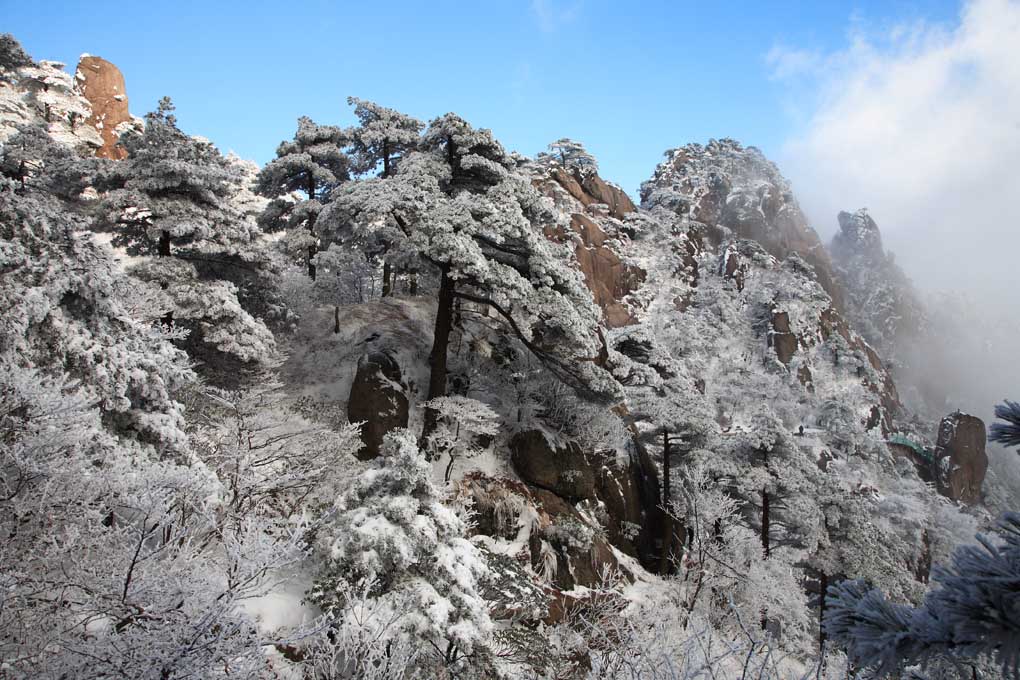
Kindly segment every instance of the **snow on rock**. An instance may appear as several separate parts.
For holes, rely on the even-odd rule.
[[[808,223],[793,195],[790,185],[775,165],[753,146],[745,147],[733,139],[710,140],[707,145],[691,144],[667,151],[665,160],[656,169],[653,177],[641,186],[642,206],[666,208],[685,218],[705,225],[716,242],[732,236],[757,240],[765,250],[780,259],[795,252],[814,268],[819,282],[839,308],[842,303],[842,291],[832,275],[832,265],[815,231]]]

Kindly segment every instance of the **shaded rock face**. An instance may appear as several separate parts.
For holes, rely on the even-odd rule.
[[[98,131],[103,140],[103,144],[95,154],[100,157],[118,160],[126,157],[128,152],[117,144],[119,135],[116,129],[118,125],[132,120],[129,112],[124,77],[115,65],[101,58],[93,56],[83,56],[77,66],[75,78],[76,90],[90,102],[92,113],[86,122]]]
[[[591,464],[579,445],[571,441],[563,448],[552,448],[541,432],[533,430],[515,435],[510,442],[512,465],[520,477],[529,484],[549,491],[572,502],[595,498],[595,475]]]
[[[860,333],[886,357],[897,356],[902,364],[910,352],[905,352],[928,324],[926,311],[911,282],[895,262],[893,256],[884,251],[879,227],[864,209],[852,213],[841,212],[838,217],[840,230],[834,237],[830,245],[830,253],[845,292],[845,313]]]
[[[797,336],[791,331],[788,312],[783,311],[773,311],[771,321],[773,330],[770,335],[770,340],[778,358],[785,365],[789,365],[798,347]]]
[[[379,351],[362,357],[359,361],[356,375],[351,387],[348,405],[348,418],[351,423],[362,422],[361,436],[364,446],[356,455],[363,460],[370,460],[378,457],[385,434],[397,428],[406,427],[408,423],[408,400],[401,379],[400,367],[392,357]]]
[[[614,453],[586,453],[575,442],[559,448],[552,448],[540,432],[530,431],[515,435],[510,442],[512,466],[529,488],[544,490],[568,503],[589,503],[592,507],[601,505],[608,542],[626,554],[639,558],[644,564],[653,564],[658,555],[654,545],[661,527],[659,485],[654,463],[641,446],[626,465],[618,465]]]
[[[865,210],[860,210],[853,213],[845,212],[838,213],[838,222],[840,230],[833,238],[830,248],[834,260],[841,261],[846,261],[856,257],[863,257],[873,261],[884,259],[885,255],[880,232],[876,223]]]
[[[542,550],[551,548],[556,554],[556,570],[551,581],[562,590],[571,590],[577,586],[593,587],[598,584],[605,569],[618,570],[619,563],[606,538],[593,532],[591,526],[575,508],[557,495],[544,489],[534,489],[533,494],[539,509],[538,531],[532,534],[531,556],[533,568],[538,572],[546,568],[546,553]],[[540,544],[544,541],[546,546]]]
[[[817,279],[832,299],[837,309],[842,309],[843,297],[842,290],[833,275],[833,267],[817,234],[809,225],[792,194],[789,184],[776,167],[756,147],[744,147],[733,139],[711,140],[707,145],[692,144],[667,152],[667,159],[657,167],[652,178],[641,186],[642,207],[661,207],[705,225],[718,242],[728,235],[757,240],[770,254],[781,260],[794,251],[814,268]]]
[[[608,206],[609,214],[616,219],[621,219],[628,213],[636,210],[635,205],[621,188],[610,184],[601,179],[596,172],[582,173],[577,170],[569,171],[563,168],[559,168],[553,171],[553,177],[564,189],[585,206],[601,203]]]
[[[957,412],[942,418],[938,430],[934,459],[936,485],[939,492],[951,499],[972,505],[980,502],[982,486],[988,466],[988,458],[985,451],[986,431],[983,421],[977,417]]]

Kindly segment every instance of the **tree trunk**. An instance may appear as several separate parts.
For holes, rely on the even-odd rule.
[[[313,259],[317,252],[317,244],[313,244],[308,247],[308,257],[307,268],[310,279],[314,281],[316,278],[316,268]],[[315,200],[316,194],[316,183],[313,175],[309,171],[307,179],[307,185],[306,190],[310,200]],[[314,222],[310,222],[308,226],[309,232],[314,239],[315,233],[314,226]]]
[[[391,169],[390,156],[389,141],[388,138],[383,140],[383,171],[382,178],[389,178]]]
[[[418,292],[418,283],[417,272],[413,271],[409,273],[409,295],[416,296]]]
[[[338,306],[334,306],[334,334],[340,334],[340,314]]]
[[[169,233],[166,231],[161,231],[158,246],[158,257],[171,257],[171,242]]]
[[[668,435],[664,428],[662,435],[663,441],[663,475],[662,504],[665,516],[662,550],[660,557],[659,574],[665,574],[671,571],[670,567],[669,558],[675,542],[675,524],[673,516],[669,513],[670,489],[671,485],[670,476],[670,443]]]
[[[430,374],[427,401],[446,395],[447,381],[447,355],[450,335],[452,328],[452,316],[455,284],[449,275],[449,265],[442,265],[440,272],[440,283],[433,344],[429,358]],[[427,443],[437,424],[438,413],[432,408],[425,409],[423,429],[419,444],[422,448],[426,448]]]
[[[383,270],[382,297],[388,297],[392,295],[392,277],[393,277],[391,264],[387,261],[384,261]]]
[[[770,555],[770,543],[769,539],[770,525],[770,500],[767,488],[763,487],[762,492],[762,511],[761,534],[761,542],[763,550],[764,559],[769,559]]]
[[[824,651],[825,642],[827,638],[823,625],[827,605],[826,596],[829,583],[829,579],[828,574],[823,571],[820,578],[820,600],[819,623],[819,642],[820,650]]]

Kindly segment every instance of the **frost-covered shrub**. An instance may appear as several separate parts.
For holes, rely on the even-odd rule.
[[[404,429],[387,434],[381,455],[356,481],[351,489],[336,499],[334,517],[316,533],[315,549],[325,566],[309,596],[337,626],[343,627],[360,612],[348,596],[352,586],[356,589],[372,584],[368,594],[374,599],[383,619],[398,621],[385,632],[385,640],[399,647],[427,647],[429,664],[459,668],[470,665],[470,655],[485,652],[491,629],[487,606],[478,591],[478,580],[487,569],[478,549],[464,535],[466,529],[454,510],[444,505],[430,479],[430,467],[411,434]]]

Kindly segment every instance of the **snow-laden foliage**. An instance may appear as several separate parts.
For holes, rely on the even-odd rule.
[[[577,173],[579,177],[586,177],[598,173],[598,163],[594,156],[590,154],[580,142],[567,138],[562,138],[548,145],[548,152],[540,153],[536,159],[540,165],[558,166]]]
[[[23,67],[33,65],[33,61],[30,56],[26,53],[17,39],[10,33],[0,34],[0,78],[6,79],[10,77],[11,72]]]
[[[880,591],[871,589],[862,581],[848,581],[829,588],[830,607],[825,620],[826,631],[834,640],[846,646],[850,658],[859,665],[874,667],[878,673],[888,674],[909,664],[926,664],[940,657],[963,659],[985,655],[993,657],[1000,663],[1006,675],[1015,676],[1020,669],[1020,514],[1008,513],[999,520],[994,537],[978,536],[980,546],[967,545],[955,550],[949,567],[936,567],[934,577],[937,587],[928,593],[919,608],[889,602]]]
[[[1007,400],[995,407],[995,417],[1007,422],[999,423],[993,423],[990,428],[989,440],[996,442],[1008,447],[1020,447],[1020,403]]]
[[[181,335],[134,317],[125,303],[134,285],[121,274],[108,249],[96,244],[76,206],[44,190],[49,180],[35,173],[25,187],[0,179],[0,295],[5,311],[0,324],[0,560],[0,657],[4,671],[27,677],[207,677],[226,667],[250,677],[262,672],[265,664],[254,622],[239,608],[242,600],[263,591],[270,573],[300,555],[300,535],[294,531],[267,533],[255,513],[225,519],[219,499],[223,481],[191,449],[178,394],[194,381],[183,352],[170,343]]]
[[[375,632],[398,649],[427,648],[422,663],[434,669],[449,666],[452,671],[469,667],[485,654],[491,624],[486,603],[479,594],[478,583],[487,568],[477,548],[464,537],[464,524],[451,507],[445,506],[430,478],[430,467],[410,432],[397,430],[386,437],[381,456],[335,502],[335,515],[317,532],[315,548],[325,567],[309,596],[341,630],[352,625],[385,625],[387,630]],[[366,618],[363,601],[349,596],[368,584],[374,607],[386,608]]]
[[[11,35],[0,35],[0,143],[24,126],[38,126],[60,144],[90,154],[103,143],[95,127],[85,123],[92,111],[88,101],[76,91],[73,77],[65,71],[63,63],[52,61],[33,61]]]
[[[389,177],[396,169],[402,156],[411,151],[417,146],[421,130],[424,126],[421,121],[393,109],[387,108],[373,102],[353,97],[348,97],[348,104],[355,107],[354,112],[360,123],[345,131],[349,145],[349,153],[352,159],[352,170],[359,175],[371,174],[381,163],[380,177]]]
[[[272,199],[259,219],[260,225],[268,232],[285,230],[287,251],[305,257],[309,275],[313,280],[316,276],[314,258],[318,248],[318,237],[316,233],[316,220],[329,193],[334,187],[349,178],[350,160],[341,149],[347,138],[343,130],[337,127],[317,124],[308,117],[301,117],[293,140],[281,142],[277,149],[277,156],[258,173],[256,188],[259,194]]]
[[[477,129],[450,113],[431,122],[421,140],[418,152],[406,154],[393,177],[348,183],[338,188],[319,221],[334,242],[354,245],[380,241],[392,244],[387,255],[439,271],[440,281],[437,334],[447,331],[454,300],[498,319],[551,371],[592,399],[607,402],[619,398],[617,383],[597,363],[604,348],[597,328],[598,312],[579,272],[570,267],[571,257],[567,248],[548,241],[541,229],[554,223],[548,206],[489,131]],[[444,342],[433,346],[446,355]],[[444,395],[430,392],[430,398]]]
[[[422,406],[434,410],[438,415],[436,428],[429,443],[433,450],[430,458],[435,459],[445,456],[449,458],[444,479],[449,482],[455,463],[460,459],[471,458],[481,453],[489,446],[500,430],[500,416],[487,405],[477,400],[458,395],[434,398]]]
[[[272,286],[273,270],[265,254],[258,250],[259,230],[250,217],[237,209],[231,199],[242,190],[241,167],[225,159],[210,142],[185,135],[177,126],[172,104],[165,98],[156,112],[147,115],[144,132],[127,134],[122,141],[130,156],[124,161],[106,164],[96,185],[105,192],[98,207],[99,229],[113,233],[112,244],[140,258],[132,273],[149,285],[144,293],[152,297],[153,317],[190,332],[185,345],[214,372],[223,372],[226,365],[243,368],[268,364],[276,350],[272,333],[253,312],[269,313],[262,291]]]

